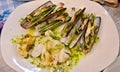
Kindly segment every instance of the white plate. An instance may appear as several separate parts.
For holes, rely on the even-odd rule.
[[[86,7],[86,12],[89,13],[94,13],[98,16],[101,16],[102,20],[102,21],[99,33],[100,41],[97,45],[95,45],[91,52],[84,58],[80,61],[79,60],[79,64],[70,71],[73,72],[97,72],[103,69],[112,63],[116,58],[118,54],[119,48],[119,39],[117,30],[115,24],[110,16],[104,8],[98,4],[94,2],[86,0],[52,0],[52,2],[58,5],[60,1],[61,2],[65,3],[65,7],[69,8],[68,9],[69,12],[73,6],[74,7],[77,9]],[[27,71],[26,72],[30,71],[33,72],[41,71],[39,72],[44,72],[43,70],[39,69],[38,69],[34,66],[30,64],[17,53],[16,49],[10,41],[10,39],[18,35],[24,34],[25,32],[25,31],[19,24],[19,19],[24,17],[38,7],[42,4],[46,2],[48,0],[39,0],[37,1],[33,1],[22,5],[16,8],[9,17],[6,22],[3,28],[2,34],[1,37],[1,46],[2,56],[3,56],[6,63],[14,69],[21,72]]]
[[[103,72],[120,72],[120,55],[111,65],[106,68]]]

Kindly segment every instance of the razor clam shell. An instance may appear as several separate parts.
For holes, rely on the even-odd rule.
[[[97,27],[97,29],[95,31],[95,36],[94,41],[95,41],[96,38],[98,34],[100,28],[101,22],[101,17],[96,17],[96,23],[95,23]],[[86,50],[86,53],[90,52],[95,42],[94,42],[93,42],[91,46],[90,45],[90,49]],[[85,35],[86,31],[83,36],[83,41],[85,41]]]
[[[32,16],[37,10],[43,6],[50,6],[54,4],[50,1],[49,1],[40,6],[28,15],[31,15]],[[27,17],[26,15],[25,21],[21,22],[20,26],[21,25],[24,29],[26,29],[31,27],[31,25],[27,25],[30,23],[26,21]]]
[[[40,6],[28,15],[33,15],[37,10],[43,6],[50,6],[54,4],[50,1],[47,2]]]
[[[96,17],[96,24],[99,28],[100,27],[101,21],[101,17]]]

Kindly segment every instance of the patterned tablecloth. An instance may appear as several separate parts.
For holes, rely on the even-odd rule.
[[[4,23],[9,14],[19,5],[24,3],[25,2],[20,2],[9,0],[0,0],[0,25],[1,27]],[[115,8],[110,7],[106,6],[103,7],[108,11],[108,12],[111,16],[115,22],[116,25],[119,33],[119,38],[120,36],[120,5],[119,3],[119,7]],[[17,72],[15,71],[8,66],[4,61],[1,55],[1,50],[0,53],[0,72]]]
[[[0,0],[0,29],[1,31],[3,24],[4,26],[4,22],[5,22],[7,18],[14,9],[21,4],[25,3],[26,2],[22,2],[14,0]]]

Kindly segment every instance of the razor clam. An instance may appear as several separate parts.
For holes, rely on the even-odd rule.
[[[56,8],[58,9],[54,12],[50,14],[39,22],[40,24],[36,26],[36,28],[39,32],[40,30],[41,29],[48,25],[48,23],[49,22],[52,20],[53,20],[59,15],[62,13],[65,13],[63,12],[67,9],[66,8],[60,7],[58,8]],[[48,22],[47,21],[45,20],[48,20]],[[44,22],[45,21],[47,22]],[[41,24],[41,22],[42,22],[42,23]]]
[[[45,21],[56,16],[60,14],[66,10],[66,8],[59,8],[61,9],[57,10],[54,12],[50,14],[40,21],[38,22],[40,23]]]
[[[80,39],[86,28],[85,29],[86,25],[87,27],[88,19],[84,19],[83,23],[81,22],[78,23],[82,25],[79,26],[79,29],[76,30],[74,35],[69,45],[69,48],[73,48],[77,43],[79,39]]]
[[[37,24],[49,14],[56,8],[56,4],[55,6],[51,1],[49,1],[39,7],[31,13],[24,19],[23,20],[20,25],[25,29],[27,29]]]
[[[80,40],[86,29],[89,21],[89,18],[92,17],[88,14],[84,14],[81,20],[79,20],[81,21],[77,23],[80,25],[76,27],[78,27],[78,29],[76,29],[75,34],[74,33],[72,38],[71,39],[73,40],[70,41],[69,48],[71,48],[76,45],[79,40],[80,42]],[[75,27],[74,26],[74,28],[75,28]]]
[[[86,52],[87,54],[90,50],[91,51],[92,48],[95,43],[95,41],[97,37],[99,30],[101,22],[101,17],[96,17],[93,15],[92,14],[92,18],[93,19],[89,20],[86,31],[85,32],[83,36],[83,37],[84,48]]]
[[[45,24],[47,25],[42,28],[38,30],[39,32],[43,34],[45,31],[49,30],[54,29],[59,26],[63,24],[64,24],[64,23],[69,21],[71,17],[67,14],[69,13],[65,13],[61,15],[56,18],[50,22],[51,23]]]
[[[70,22],[67,23],[64,27],[62,31],[61,36],[64,37],[68,36],[68,35],[74,26],[81,17],[83,14],[85,10],[85,8],[82,10],[80,9],[75,13]]]
[[[67,46],[69,44],[74,36],[76,30],[79,28],[81,19],[83,15],[83,13],[85,10],[85,8],[82,10],[79,9],[75,14],[75,18],[73,22],[71,23],[68,24],[70,25],[66,25],[63,29],[63,34],[67,36],[64,36],[67,38],[65,42],[64,42]],[[63,38],[65,37],[63,36],[62,36]]]

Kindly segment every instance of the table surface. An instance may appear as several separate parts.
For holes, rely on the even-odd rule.
[[[104,6],[105,10],[106,9],[113,19],[115,23],[118,30],[119,36],[120,39],[120,2],[119,5],[117,8],[107,7],[109,6]],[[4,61],[1,54],[1,50],[0,53],[0,72],[9,72],[7,71],[12,72],[16,72],[16,71],[9,67]]]

